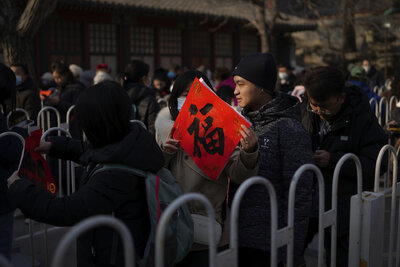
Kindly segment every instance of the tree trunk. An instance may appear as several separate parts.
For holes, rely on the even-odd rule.
[[[33,49],[34,37],[37,31],[46,19],[54,10],[57,4],[58,0],[34,0],[22,1],[27,3],[22,7],[20,1],[12,0],[0,0],[0,40],[3,50],[6,65],[17,64],[23,64],[27,66],[29,74],[33,79],[36,75],[34,66]]]
[[[259,32],[259,34],[261,42],[261,52],[264,53],[268,52],[269,50],[269,46],[268,35],[266,31],[262,31],[264,32]]]
[[[27,66],[29,74],[32,78],[36,77],[35,69],[32,56],[33,54],[33,46],[32,39],[20,37],[16,32],[13,34],[10,33],[6,38],[4,38],[2,43],[5,62],[5,64],[9,66],[13,64],[24,64]]]
[[[344,56],[346,54],[344,53],[352,52],[356,52],[356,48],[355,29],[355,20],[354,16],[355,8],[355,4],[354,0],[344,0],[343,9],[343,23],[342,28],[343,32],[342,37],[342,52]]]
[[[259,6],[257,11],[256,22],[257,25],[255,25],[259,34],[261,42],[261,52],[264,53],[269,51],[270,49],[269,35],[268,28],[266,24],[265,13],[265,7],[263,6]]]

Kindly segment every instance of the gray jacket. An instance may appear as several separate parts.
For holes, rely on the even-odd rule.
[[[266,104],[260,110],[251,112],[244,110],[243,114],[253,123],[253,128],[259,139],[260,162],[259,175],[267,178],[274,186],[276,192],[278,207],[278,228],[287,226],[288,195],[290,183],[295,172],[302,164],[313,163],[313,156],[310,137],[301,124],[300,106],[298,100],[286,94],[277,93],[276,97]],[[248,191],[242,201],[240,209],[239,230],[239,246],[253,248],[270,251],[270,204],[267,189],[262,186],[253,186]],[[308,172],[298,181],[295,200],[295,226],[294,263],[299,264],[304,263],[302,252],[308,225],[308,217],[310,213],[312,200],[312,174]],[[285,254],[283,249],[280,254],[280,259],[285,260]]]

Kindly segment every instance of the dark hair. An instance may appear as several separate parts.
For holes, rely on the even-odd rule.
[[[221,85],[217,90],[216,94],[223,100],[230,105],[232,100],[233,99],[235,98],[234,91],[234,90],[231,86],[227,85]]]
[[[154,80],[159,80],[167,82],[169,80],[167,76],[167,72],[166,70],[162,68],[159,68],[154,71],[153,81]]]
[[[231,76],[231,71],[228,70],[230,69],[228,69],[224,67],[225,68],[218,68],[214,71],[214,75],[213,76],[214,80],[218,80],[216,79],[223,81],[225,80]]]
[[[129,82],[140,83],[142,82],[142,78],[143,76],[147,76],[149,73],[149,65],[144,62],[141,60],[131,60],[126,66],[124,72],[124,85]]]
[[[51,68],[52,72],[56,72],[60,75],[66,77],[67,83],[71,83],[74,82],[74,77],[72,73],[69,68],[69,65],[65,63],[62,61],[57,61],[59,62],[54,62],[51,66]]]
[[[76,120],[78,125],[85,133],[88,139],[94,148],[99,148],[109,144],[115,143],[120,141],[128,134],[130,121],[132,114],[132,106],[129,97],[124,89],[117,83],[113,81],[104,81],[85,89],[81,94],[76,104],[75,111]]]
[[[338,96],[344,92],[345,79],[343,72],[338,69],[333,67],[329,67],[321,66],[312,69],[306,72],[303,80],[306,91],[308,95],[317,101],[322,102],[327,100],[333,96]]]
[[[13,71],[8,67],[1,63],[0,64],[0,103],[3,109],[4,114],[6,115],[11,111],[15,109],[16,101],[16,77]],[[11,118],[11,124],[9,125],[14,125],[15,123],[15,119],[13,114]],[[6,101],[8,100],[10,104],[11,103],[9,106],[6,106]]]
[[[201,72],[197,70],[191,70],[184,72],[178,76],[173,86],[169,100],[168,104],[171,116],[173,120],[175,120],[179,113],[178,109],[177,108],[177,100],[178,98],[185,90],[187,88],[191,85],[196,77],[199,79],[202,78],[208,86],[212,89],[214,89],[213,88],[209,80],[206,75]]]
[[[11,64],[10,67],[17,67],[21,68],[25,75],[28,75],[29,74],[27,66],[23,64],[17,63],[13,64]]]

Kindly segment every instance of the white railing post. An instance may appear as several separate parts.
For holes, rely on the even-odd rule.
[[[316,165],[312,164],[304,164],[297,170],[293,176],[290,186],[289,193],[288,223],[287,227],[291,234],[290,242],[288,243],[287,260],[287,266],[292,267],[293,265],[294,236],[293,232],[294,228],[294,222],[295,194],[297,183],[301,176],[305,171],[313,171],[316,175],[318,181],[319,195],[319,214],[318,219],[319,223],[318,228],[318,266],[320,267],[324,266],[323,258],[324,242],[324,229],[325,227],[324,222],[327,221],[326,217],[330,216],[324,212],[325,208],[325,194],[324,181],[323,176],[320,170]]]
[[[135,253],[133,241],[131,234],[129,230],[125,224],[118,219],[108,216],[103,215],[99,215],[84,220],[79,223],[72,228],[61,240],[55,252],[52,262],[52,267],[61,267],[65,256],[65,251],[76,238],[81,234],[94,227],[103,226],[108,226],[114,228],[120,235],[123,243],[124,253],[124,267],[135,267]]]
[[[371,107],[373,103],[374,105],[374,113],[377,119],[379,119],[379,105],[378,101],[374,98],[372,98],[369,100],[370,106]]]
[[[18,166],[20,166],[22,162],[25,151],[25,140],[22,136],[15,132],[11,131],[7,132],[4,132],[0,134],[0,138],[8,136],[12,136],[15,137],[21,142],[22,146],[22,150]],[[34,267],[35,258],[34,256],[34,252],[33,233],[32,222],[29,218],[29,232],[30,238],[31,258],[31,263],[32,267]]]
[[[71,161],[66,161],[66,173],[67,189],[66,194],[69,195],[70,193],[70,181],[71,179],[73,184],[75,187],[75,172],[71,172],[71,169],[74,169],[74,163]],[[46,137],[51,133],[57,131],[58,133],[63,132],[67,137],[71,137],[71,135],[68,130],[60,127],[53,127],[44,132],[41,138],[41,142],[42,141],[46,140]],[[58,193],[59,197],[63,197],[62,188],[62,178],[63,174],[62,165],[62,160],[58,158],[58,179],[59,183],[58,188],[59,192]],[[44,239],[45,253],[46,267],[47,265],[48,254],[47,233],[47,224],[45,224],[44,229]]]
[[[74,164],[71,160],[66,162],[67,174],[66,172],[67,178],[67,195],[71,194],[70,193],[70,180],[75,180],[75,177],[70,174],[75,174],[75,172],[70,172],[72,171],[70,170],[74,168]],[[55,131],[64,133],[67,137],[72,137],[69,131],[66,129],[59,127],[52,127],[43,133],[41,140],[42,141],[46,140],[46,137],[51,133]],[[59,172],[58,176],[59,184],[59,195],[61,198],[62,194],[62,161],[60,158],[58,161],[59,168],[58,171]],[[75,184],[75,182],[72,183]]]
[[[243,182],[239,188],[236,192],[233,200],[231,212],[230,228],[230,249],[226,252],[221,252],[221,255],[224,255],[224,258],[228,258],[230,262],[230,266],[238,266],[238,245],[239,239],[238,235],[239,231],[238,227],[240,204],[246,192],[250,187],[254,185],[258,185],[265,186],[268,191],[269,198],[271,207],[271,222],[270,226],[271,238],[270,242],[271,242],[270,250],[271,250],[270,266],[273,267],[277,266],[277,246],[278,238],[277,234],[278,222],[278,209],[277,204],[276,193],[273,186],[270,181],[263,177],[258,176],[250,178]]]
[[[39,112],[37,116],[37,125],[44,130],[45,130],[44,119],[44,115],[46,111],[47,117],[47,126],[46,130],[51,128],[50,117],[50,112],[54,112],[56,115],[57,122],[57,126],[55,127],[60,127],[61,120],[60,119],[60,115],[59,111],[55,108],[51,106],[44,106]],[[42,121],[41,119],[42,117]]]
[[[339,160],[335,167],[333,176],[332,193],[332,201],[333,221],[331,225],[332,226],[331,245],[331,262],[330,266],[336,266],[336,259],[337,227],[337,209],[338,187],[339,177],[341,169],[345,162],[351,158],[354,162],[356,167],[357,175],[357,192],[358,200],[361,201],[362,197],[362,170],[361,163],[359,159],[356,155],[351,153],[347,153]],[[359,266],[361,251],[360,243],[361,237],[361,229],[362,213],[361,206],[359,206],[359,214],[357,232],[355,239],[354,244],[358,244],[356,248],[349,246],[349,266],[355,266],[351,259],[356,259]]]
[[[379,183],[381,164],[383,157],[388,150],[392,156],[393,169],[392,182],[392,187],[391,194],[392,192],[390,222],[389,246],[389,267],[393,266],[393,255],[392,257],[394,242],[395,219],[396,205],[396,187],[397,183],[398,161],[396,152],[393,147],[389,145],[385,145],[381,150],[378,156],[376,163],[375,171],[375,175],[374,192],[378,192],[380,191],[379,187]],[[396,255],[396,262],[398,262],[399,255]],[[390,164],[387,171],[390,172]],[[386,191],[386,188],[383,190]]]
[[[155,267],[164,267],[164,253],[165,233],[167,225],[170,219],[173,215],[180,207],[188,202],[195,201],[199,202],[205,206],[209,221],[209,267],[215,267],[216,249],[215,221],[215,216],[214,211],[210,202],[205,196],[198,193],[189,193],[183,195],[176,199],[171,203],[168,206],[163,212],[158,225],[156,234],[155,255]]]
[[[29,120],[30,119],[30,115],[29,114],[25,109],[19,108],[15,108],[14,110],[9,112],[7,116],[7,127],[10,128],[9,120],[12,114],[18,112],[22,112],[24,115],[26,120]]]
[[[387,98],[386,97],[382,97],[380,100],[379,105],[379,116],[378,121],[381,126],[384,126],[388,121],[388,113],[389,109],[388,105],[389,103]],[[385,101],[385,121],[383,124],[382,118],[382,114],[383,104]]]

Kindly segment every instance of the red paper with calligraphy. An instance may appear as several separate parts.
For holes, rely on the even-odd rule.
[[[184,104],[176,120],[175,120],[173,137],[178,140],[185,151],[191,156],[198,167],[204,171],[211,179],[216,180],[219,176],[241,138],[240,130],[242,124],[249,128],[252,124],[220,98],[204,83],[196,78],[193,83],[187,96]]]
[[[30,180],[36,185],[45,189],[53,194],[57,193],[57,189],[54,178],[52,174],[49,166],[45,159],[38,153],[33,150],[38,146],[39,146],[42,133],[42,129],[38,129],[40,130],[33,131],[29,137],[25,141],[25,148],[23,158],[20,164],[19,171],[18,173],[21,178],[25,178]]]

